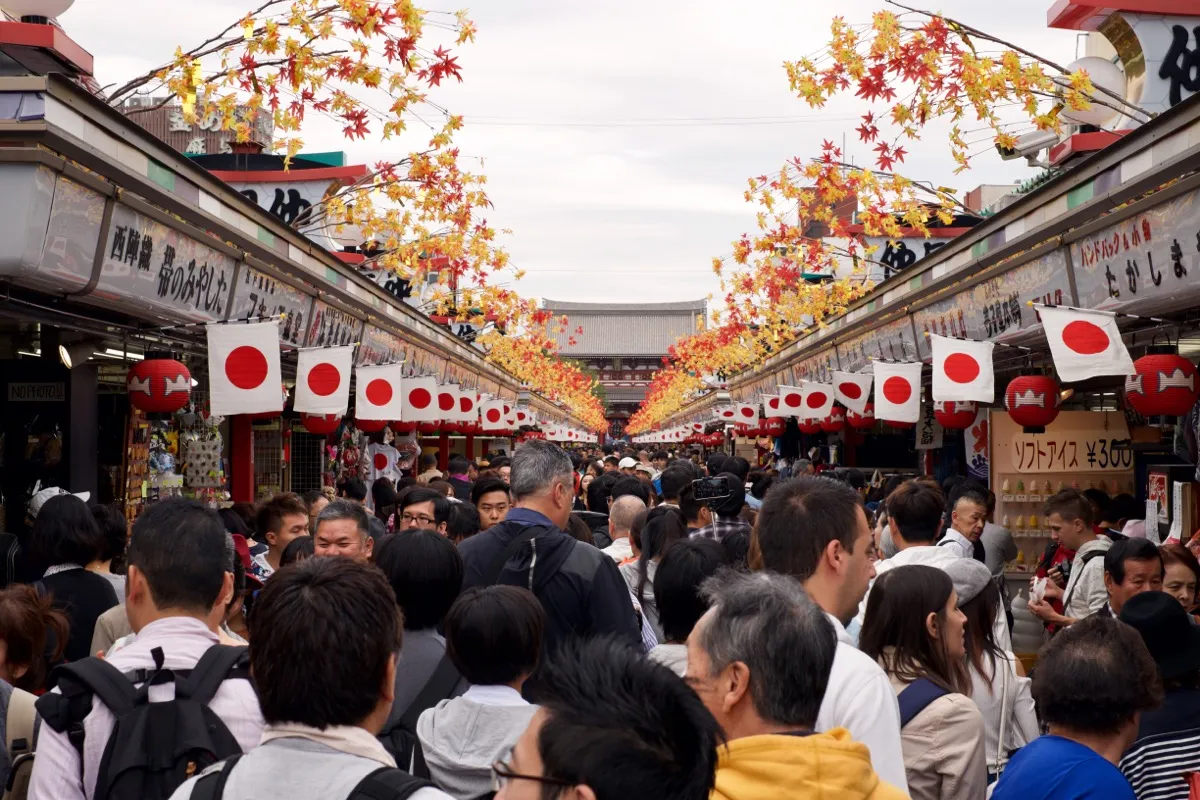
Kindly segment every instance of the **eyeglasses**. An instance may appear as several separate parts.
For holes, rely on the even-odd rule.
[[[406,513],[401,515],[401,520],[404,525],[410,525],[414,524],[425,525],[431,525],[436,523],[436,519],[423,515],[412,515]]]
[[[551,777],[526,775],[514,772],[509,764],[502,760],[496,762],[492,765],[493,779],[493,790],[498,792],[505,788],[508,783],[513,780],[529,780],[546,785],[566,788],[575,785],[575,782]]]

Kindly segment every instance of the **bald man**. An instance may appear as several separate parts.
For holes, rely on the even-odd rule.
[[[630,538],[631,529],[638,514],[646,510],[646,505],[639,497],[632,495],[623,495],[613,502],[609,510],[609,532],[612,544],[602,551],[620,565],[633,559],[635,555]]]

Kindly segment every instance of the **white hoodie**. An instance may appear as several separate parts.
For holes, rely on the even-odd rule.
[[[1064,616],[1077,620],[1099,611],[1108,601],[1108,596],[1104,581],[1104,554],[1113,544],[1107,537],[1101,536],[1082,545],[1075,554],[1069,579],[1064,591]],[[1089,553],[1098,554],[1088,558]]]

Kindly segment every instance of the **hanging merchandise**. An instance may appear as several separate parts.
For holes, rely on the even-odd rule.
[[[402,388],[404,382],[402,363],[384,366],[361,366],[356,369],[356,390],[355,413],[356,424],[366,421],[387,421],[400,419],[403,405]]]
[[[405,379],[403,389],[403,405],[400,419],[410,422],[431,422],[439,419],[438,405],[436,400],[437,390],[437,384],[435,379],[431,377],[414,377]]]
[[[993,361],[994,343],[987,341],[972,341],[931,334],[929,338],[932,352],[932,397],[935,402],[981,402],[989,404],[995,401]]]
[[[834,405],[831,410],[829,415],[820,420],[820,429],[829,433],[841,432],[845,427],[846,421],[846,410],[840,406]]]
[[[874,403],[867,403],[862,413],[858,413],[852,410],[847,411],[847,422],[851,427],[860,430],[871,429],[875,425],[874,407]]]
[[[1186,415],[1196,402],[1198,393],[1196,368],[1191,362],[1173,352],[1147,354],[1133,363],[1136,374],[1126,377],[1125,390],[1129,405],[1140,414],[1146,417]]]
[[[279,389],[282,383],[280,363],[279,330],[278,320],[257,323],[211,324],[207,326],[207,340],[209,363],[210,411],[215,417],[266,412],[281,412],[284,404]]]
[[[350,379],[354,348],[348,347],[302,349],[298,355],[294,410],[303,414],[344,416],[348,410]]]
[[[372,485],[380,478],[387,478],[395,482],[402,477],[397,467],[400,456],[399,452],[394,446],[383,444],[370,444],[367,449],[368,463],[368,486]]]
[[[834,402],[834,385],[811,382],[805,382],[803,387],[804,399],[801,415],[801,419],[816,419],[821,420],[830,416]]]
[[[832,371],[835,399],[849,411],[861,414],[869,403],[873,377],[873,373],[853,373],[837,371]]]
[[[937,402],[933,403],[935,420],[945,429],[962,430],[969,428],[975,421],[978,409],[976,402],[956,402]]]
[[[156,414],[169,414],[184,408],[191,398],[191,373],[181,362],[167,355],[147,354],[146,358],[132,367],[127,374],[127,389],[131,406],[145,412]]]
[[[1013,379],[1008,385],[1005,395],[1005,407],[1010,417],[1024,428],[1025,433],[1042,433],[1049,424],[1059,415],[1060,387],[1057,381],[1050,377],[1042,375],[1025,375]]]
[[[920,418],[920,389],[922,364],[918,362],[914,363],[887,363],[877,360],[873,366],[875,380],[874,385],[875,400],[874,405],[875,418],[890,423],[916,424]]]
[[[1058,376],[1065,382],[1075,382],[1097,377],[1115,375],[1122,376],[1135,374],[1133,362],[1120,334],[1114,314],[1104,312],[1062,307],[1038,306],[1039,311]]]
[[[802,410],[804,399],[804,393],[802,389],[798,387],[786,386],[780,385],[779,390],[781,416],[788,417],[800,417]]]
[[[306,430],[310,433],[318,435],[328,435],[334,433],[337,429],[341,422],[342,417],[337,414],[327,414],[323,415],[303,413],[301,415],[301,421]]]

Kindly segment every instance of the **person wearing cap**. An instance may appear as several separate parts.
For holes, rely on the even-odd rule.
[[[634,458],[626,456],[620,460],[618,467],[621,472],[627,475],[633,475],[639,462]]]
[[[1141,636],[1154,661],[1165,692],[1163,705],[1141,715],[1135,740],[1118,765],[1140,800],[1188,800],[1189,788],[1183,773],[1200,771],[1200,627],[1193,625],[1186,611],[1171,595],[1157,591],[1147,591],[1130,598],[1119,614],[1120,621],[1134,628]]]

